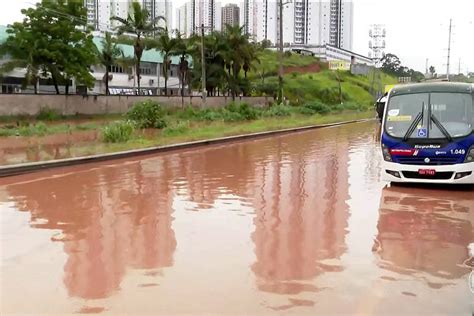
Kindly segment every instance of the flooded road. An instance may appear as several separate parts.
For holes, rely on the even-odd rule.
[[[111,162],[59,169],[0,180],[1,248],[1,314],[59,315],[80,313],[125,315],[222,314],[226,315],[347,314],[420,314],[471,315],[474,311],[474,295],[469,288],[469,277],[473,264],[468,247],[474,240],[474,189],[452,190],[445,188],[388,187],[379,177],[380,155],[376,139],[376,123],[371,122],[324,129],[277,137]]]

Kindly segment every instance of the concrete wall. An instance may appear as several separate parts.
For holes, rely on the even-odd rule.
[[[168,107],[182,107],[182,102],[181,97],[145,96],[110,96],[50,95],[5,94],[0,94],[0,116],[23,115],[34,115],[38,113],[41,108],[50,108],[56,110],[64,115],[85,114],[101,114],[124,113],[137,102],[150,99]],[[236,103],[245,102],[257,106],[263,106],[269,104],[274,99],[266,97],[243,97],[241,98],[236,98]],[[206,107],[220,107],[232,102],[232,98],[228,97],[207,97]],[[202,107],[202,97],[184,97],[184,106],[191,105],[197,107]]]

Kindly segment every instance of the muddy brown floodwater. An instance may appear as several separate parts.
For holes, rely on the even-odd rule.
[[[128,315],[218,314],[233,315],[327,314],[470,315],[474,310],[474,295],[469,288],[469,276],[474,262],[468,251],[474,240],[474,189],[453,189],[449,187],[390,187],[379,180],[380,154],[376,139],[376,123],[369,122],[263,139],[111,162],[58,169],[0,180],[1,248],[1,314],[60,315],[78,313]]]

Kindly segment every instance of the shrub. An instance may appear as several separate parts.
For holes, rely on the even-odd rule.
[[[237,106],[233,103],[228,106],[228,109],[232,112],[236,112],[240,114],[243,120],[253,120],[257,119],[259,115],[259,111],[254,107],[246,103],[242,103],[238,106]]]
[[[109,124],[103,128],[102,133],[102,137],[105,142],[117,143],[120,142],[125,142],[131,139],[134,131],[134,124],[130,121],[117,121]]]
[[[222,112],[222,119],[226,122],[234,122],[241,121],[245,120],[241,114],[239,112],[235,111],[231,111],[227,109],[223,109]]]
[[[292,110],[291,106],[286,105],[282,104],[276,104],[265,111],[264,115],[266,116],[273,117],[281,117],[290,116],[292,111]]]
[[[127,119],[133,122],[137,128],[157,128],[157,129],[166,127],[166,122],[164,118],[165,113],[162,107],[156,102],[149,100],[137,103],[128,111],[127,115]]]
[[[342,108],[348,110],[354,110],[361,111],[365,109],[366,108],[362,105],[357,103],[351,102],[344,102],[346,103],[342,104]]]
[[[197,112],[196,116],[199,120],[210,121],[215,121],[220,120],[223,118],[221,113],[218,110],[209,108],[208,109],[204,109]]]
[[[169,126],[164,129],[163,131],[163,135],[168,136],[173,136],[180,135],[186,132],[189,128],[189,122],[187,121],[183,122],[177,122],[177,124],[173,126]]]
[[[37,113],[36,118],[37,120],[46,121],[53,121],[58,120],[62,118],[62,115],[57,110],[45,107],[46,108],[41,108],[39,112]]]
[[[300,113],[308,115],[321,114],[326,114],[330,112],[331,111],[330,107],[325,104],[318,101],[312,101],[314,102],[307,103],[300,108]]]
[[[193,119],[197,118],[199,110],[194,108],[190,105],[187,106],[187,107],[181,110],[182,109],[177,109],[175,112],[175,113],[178,118],[186,120]]]

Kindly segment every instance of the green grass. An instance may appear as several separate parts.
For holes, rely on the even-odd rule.
[[[255,69],[251,70],[249,74],[249,78],[259,78],[261,73],[263,72],[268,75],[276,75],[278,70],[278,65],[279,65],[277,52],[269,50],[260,51],[257,57],[260,62],[255,64]],[[286,54],[283,60],[283,67],[296,67],[307,66],[319,62],[318,58],[310,56],[305,56],[294,53],[290,53],[292,55]]]
[[[230,123],[222,121],[204,122],[186,122],[178,123],[177,128],[172,125],[164,129],[153,139],[145,139],[140,135],[136,134],[134,138],[126,142],[122,143],[107,144],[107,146],[101,147],[101,152],[105,153],[135,149],[194,141],[252,133],[298,127],[321,124],[333,123],[358,119],[370,118],[374,116],[373,111],[344,111],[346,112],[335,113],[327,115],[315,115],[309,116],[294,113],[286,117],[265,117],[252,121],[245,121],[237,123]],[[86,148],[81,151],[88,151]]]
[[[288,75],[284,75],[284,94],[292,104],[303,104],[307,102],[311,102],[317,100],[327,104],[335,104],[339,103],[339,85],[335,71],[324,70],[318,73],[300,74],[296,76]],[[369,91],[371,83],[368,76],[353,75],[348,72],[339,72],[341,83],[343,98],[343,102],[354,102],[366,106],[368,109],[373,103],[373,98]],[[382,74],[382,85],[392,84],[397,81],[395,78]],[[277,84],[278,78],[275,76],[265,79],[269,83]]]
[[[95,122],[91,122],[83,123],[75,125],[65,124],[47,124],[42,122],[32,123],[27,122],[20,126],[14,125],[5,125],[0,128],[0,137],[15,136],[44,136],[48,135],[57,134],[68,133],[76,131],[81,131],[94,130],[100,128],[101,124]]]

